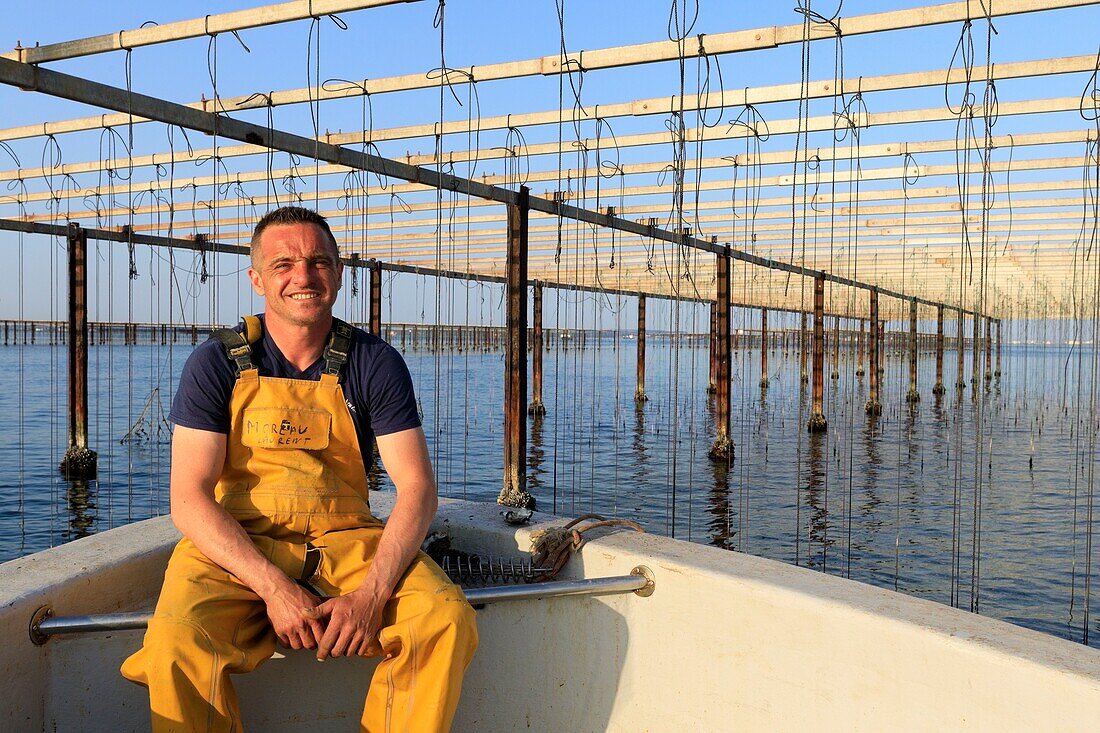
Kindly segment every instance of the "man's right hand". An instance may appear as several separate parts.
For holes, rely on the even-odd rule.
[[[324,625],[318,620],[305,617],[302,613],[304,609],[314,609],[323,601],[319,598],[287,578],[285,584],[281,584],[276,590],[263,597],[267,610],[267,614],[280,644],[293,649],[314,649],[324,634]]]

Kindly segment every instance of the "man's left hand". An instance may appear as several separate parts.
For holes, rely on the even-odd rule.
[[[378,638],[384,607],[388,599],[361,588],[345,595],[329,599],[313,609],[303,609],[302,613],[308,618],[318,619],[329,618],[324,635],[319,641],[317,649],[317,659],[322,662],[329,657],[352,656],[379,656],[382,652]]]

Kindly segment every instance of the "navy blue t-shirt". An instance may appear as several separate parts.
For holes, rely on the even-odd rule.
[[[384,340],[355,327],[347,361],[338,377],[356,429],[361,452],[366,464],[372,460],[373,437],[422,426],[411,378],[402,356]],[[236,379],[234,363],[229,359],[221,342],[212,338],[195,349],[184,366],[169,416],[173,423],[184,427],[228,434],[230,430],[230,399]],[[288,362],[264,327],[262,339],[252,345],[252,361],[261,376],[318,381],[322,373],[323,357],[302,372]],[[244,325],[239,323],[235,330],[242,331]]]

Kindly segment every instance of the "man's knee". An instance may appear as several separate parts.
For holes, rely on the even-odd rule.
[[[270,655],[271,651],[266,643],[243,645],[233,638],[223,638],[197,619],[174,617],[155,617],[150,622],[139,657],[141,666],[148,670],[151,666],[173,670],[174,675],[190,669],[200,674],[213,671],[249,672]]]
[[[154,617],[150,622],[144,639],[143,648],[148,656],[167,662],[182,658],[192,659],[201,658],[207,659],[220,655],[215,642],[201,624],[195,620],[175,617]]]
[[[478,635],[476,621],[476,612],[466,600],[461,591],[456,587],[435,594],[435,601],[429,615],[433,623],[442,633],[453,636],[456,647],[468,649],[471,656],[478,643]]]

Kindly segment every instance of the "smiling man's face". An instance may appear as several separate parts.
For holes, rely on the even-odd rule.
[[[274,224],[263,230],[258,260],[247,272],[257,294],[267,299],[266,315],[269,320],[274,319],[293,326],[311,326],[328,319],[341,285],[342,269],[334,244],[319,226],[309,223]]]

